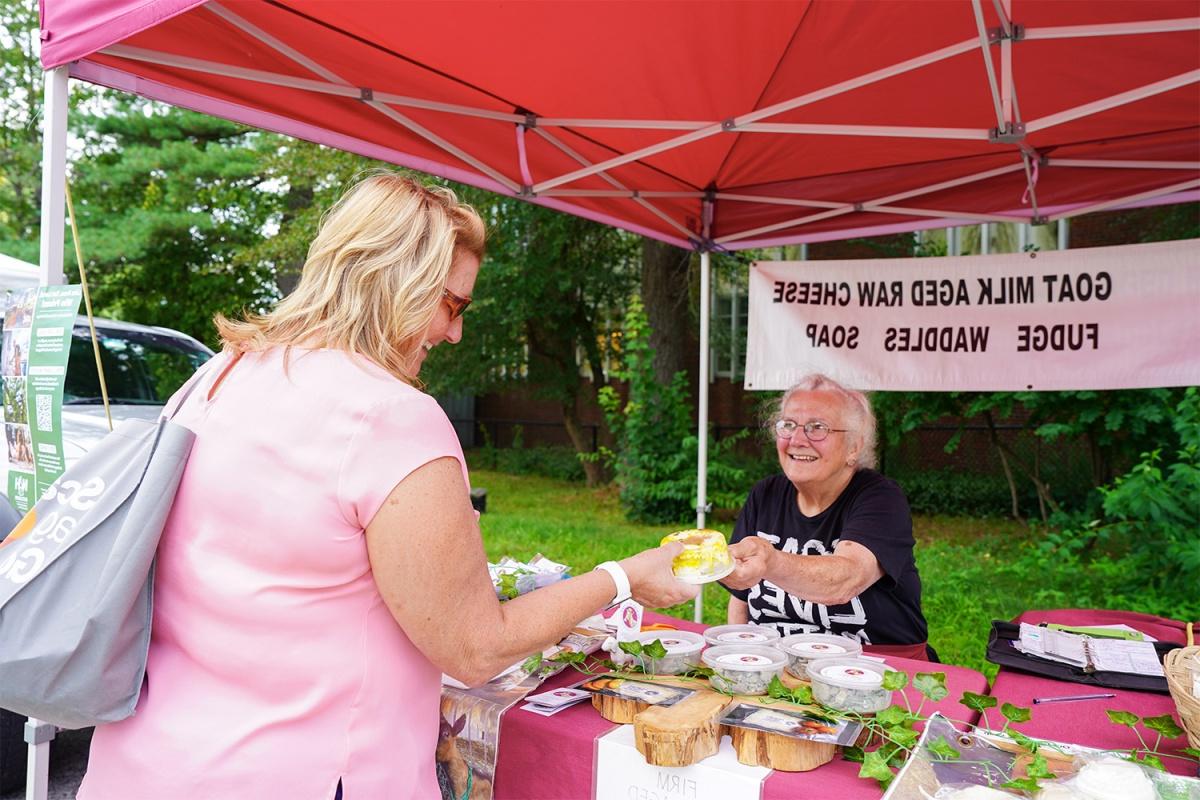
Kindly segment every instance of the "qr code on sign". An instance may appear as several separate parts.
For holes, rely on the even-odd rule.
[[[36,426],[40,431],[47,432],[53,432],[52,411],[52,403],[53,399],[52,395],[43,394],[36,396]]]

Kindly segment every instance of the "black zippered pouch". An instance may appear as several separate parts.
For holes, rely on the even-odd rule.
[[[1013,644],[1020,639],[1020,626],[1016,623],[996,620],[992,622],[986,654],[987,660],[1003,667],[1062,680],[1103,687],[1155,692],[1167,694],[1169,690],[1165,677],[1149,676],[1118,672],[1093,671],[1060,662],[1029,655],[1017,649]],[[1161,662],[1166,653],[1181,646],[1175,643],[1158,641],[1152,643]]]

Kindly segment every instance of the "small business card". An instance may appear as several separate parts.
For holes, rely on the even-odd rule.
[[[590,692],[575,688],[564,687],[526,696],[525,701],[538,705],[553,708],[571,704],[580,700],[590,697]]]

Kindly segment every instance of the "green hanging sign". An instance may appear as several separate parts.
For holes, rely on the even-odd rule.
[[[20,290],[9,294],[5,310],[0,368],[3,379],[3,407],[8,459],[7,493],[10,501],[19,512],[25,513],[65,469],[61,411],[64,386],[73,329],[81,298],[81,289],[77,284]]]

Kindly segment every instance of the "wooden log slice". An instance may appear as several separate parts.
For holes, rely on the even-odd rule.
[[[722,731],[717,721],[732,700],[729,696],[709,691],[700,691],[670,707],[653,706],[637,714],[633,719],[635,744],[647,763],[658,766],[678,767],[691,765],[717,752]]]
[[[754,766],[764,766],[781,771],[796,772],[812,770],[832,760],[838,747],[833,744],[792,738],[784,735],[741,727],[725,726],[730,735],[739,763]]]
[[[649,704],[629,699],[621,698],[609,695],[593,694],[591,700],[593,706],[603,718],[613,723],[624,724],[632,723],[638,713],[650,708]]]

